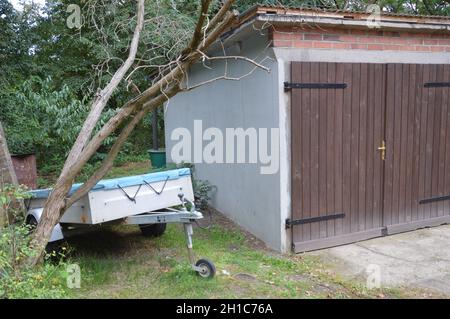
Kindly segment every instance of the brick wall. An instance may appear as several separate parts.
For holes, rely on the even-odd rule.
[[[438,34],[416,33],[369,30],[329,29],[325,28],[323,29],[306,27],[304,28],[276,28],[270,32],[274,47],[302,48],[325,49],[343,49],[389,51],[439,52],[450,52],[450,34]]]

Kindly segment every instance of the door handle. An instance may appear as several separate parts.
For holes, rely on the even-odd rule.
[[[386,148],[386,143],[383,139],[382,144],[379,148],[378,146],[378,151],[382,152],[381,153],[381,157],[384,162],[386,159],[386,154],[387,146]]]

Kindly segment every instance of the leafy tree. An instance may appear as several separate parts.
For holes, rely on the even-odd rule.
[[[25,153],[35,150],[39,158],[52,153],[56,160],[65,157],[63,144],[71,145],[73,141],[54,138],[54,125],[47,128],[47,124],[58,123],[53,116],[47,117],[50,109],[40,108],[39,112],[43,116],[30,115],[31,99],[40,99],[36,105],[56,103],[60,113],[66,103],[69,110],[74,102],[89,101],[95,98],[96,88],[111,80],[111,70],[116,70],[126,58],[132,27],[129,22],[134,13],[134,1],[111,1],[105,6],[103,1],[65,1],[49,0],[43,8],[28,5],[23,12],[16,11],[7,0],[0,0],[2,31],[0,50],[2,66],[0,93],[0,120],[4,122],[8,140],[14,152]],[[179,1],[180,6],[173,5],[172,0],[153,2],[146,8],[148,16],[155,16],[162,10],[159,23],[152,23],[143,31],[142,42],[147,44],[139,48],[140,61],[136,61],[135,71],[128,80],[121,82],[106,106],[106,110],[111,114],[139,91],[139,87],[146,87],[151,80],[149,74],[158,71],[157,67],[174,58],[174,55],[187,40],[188,31],[193,29],[195,21],[189,14],[198,7],[191,2]],[[71,29],[66,25],[67,5],[77,2],[82,8],[84,23],[81,29]],[[150,141],[150,126],[148,122],[140,123],[141,129],[132,136],[144,150],[149,146],[141,142],[143,134],[148,134],[148,145]],[[74,123],[82,123],[86,116],[87,112],[76,112],[69,119]],[[95,24],[89,23],[90,19],[95,19]],[[74,129],[81,128],[75,124]]]
[[[415,14],[426,15],[441,15],[446,16],[450,15],[450,2],[447,0],[384,0],[380,1],[377,1],[381,7],[390,12],[401,13]]]
[[[56,186],[57,191],[46,208],[46,224],[39,229],[39,233],[45,240],[50,226],[68,206],[61,199],[67,195],[66,189],[76,177],[83,165],[99,152],[106,152],[101,170],[96,172],[88,182],[86,187],[102,177],[126,139],[137,125],[148,126],[148,121],[141,122],[147,113],[173,95],[179,92],[185,69],[203,56],[198,50],[207,49],[199,41],[203,32],[216,40],[219,35],[206,26],[205,16],[209,15],[211,24],[228,26],[233,14],[224,12],[220,8],[230,9],[231,0],[199,0],[195,1],[175,0],[145,0],[145,26],[139,34],[139,43],[134,54],[130,52],[136,30],[136,1],[110,0],[48,0],[42,9],[27,5],[22,12],[17,12],[7,0],[0,0],[0,62],[2,66],[0,77],[0,120],[5,121],[5,129],[12,148],[21,152],[36,149],[41,155],[50,153],[59,154],[61,158],[69,152],[65,167]],[[302,6],[347,10],[365,10],[368,4],[379,4],[383,11],[416,14],[449,14],[449,2],[441,0],[262,0],[261,4],[269,5]],[[66,26],[67,6],[74,3],[81,5],[83,16],[82,29],[71,29]],[[233,5],[242,12],[257,3],[250,0],[237,0]],[[91,118],[93,109],[100,113]],[[82,160],[75,164],[74,159],[81,156]],[[125,71],[114,77],[123,66]],[[65,146],[74,143],[73,149]],[[216,15],[221,18],[217,21],[213,20]],[[131,55],[132,63],[127,63]],[[100,130],[104,135],[96,135]]]
[[[40,155],[45,156],[45,160],[49,161],[49,154],[62,160],[66,155],[74,141],[89,110],[85,101],[78,100],[66,83],[59,88],[54,88],[54,81],[49,77],[44,80],[38,77],[32,77],[20,86],[16,92],[5,98],[1,116],[4,122],[9,124],[6,132],[10,141],[10,148],[12,153],[32,153],[36,152]],[[103,123],[112,116],[113,111],[109,110],[99,124]]]
[[[335,9],[357,11],[365,11],[368,5],[373,4],[378,4],[383,11],[397,13],[429,15],[441,15],[446,16],[450,15],[450,2],[447,0],[264,0],[260,1],[246,0],[241,0],[236,2],[236,6],[241,10],[247,9],[258,3],[264,5],[280,5],[288,7],[312,7],[328,9]]]
[[[0,61],[2,68],[0,75],[0,94],[6,90],[10,89],[18,83],[29,76],[33,71],[33,65],[30,56],[30,52],[33,48],[33,39],[34,41],[33,28],[36,21],[37,15],[35,6],[27,6],[22,13],[18,13],[7,0],[0,0]]]
[[[36,134],[34,125],[23,126],[22,135],[29,138],[16,140],[21,134],[12,134],[14,123],[28,123],[28,119],[21,117],[28,115],[19,108],[21,102],[15,98],[19,89],[23,89],[22,83],[34,75],[44,79],[50,77],[52,90],[61,91],[65,85],[69,87],[73,98],[79,101],[90,101],[96,96],[96,88],[110,82],[112,70],[116,70],[126,57],[132,28],[129,22],[134,10],[133,1],[67,0],[48,0],[43,8],[39,8],[35,5],[29,5],[21,12],[16,11],[7,0],[0,0],[0,62],[2,66],[0,77],[0,120],[5,121],[4,125],[8,135],[8,140],[16,152],[23,153],[33,148],[45,155],[53,146],[54,139],[32,146]],[[159,67],[176,58],[176,54],[188,40],[189,31],[193,30],[200,1],[170,0],[151,1],[146,7],[146,16],[161,19],[156,23],[149,23],[142,33],[142,44],[137,55],[141,58],[136,60],[133,73],[122,82],[106,105],[106,110],[115,110],[144,88],[152,81],[152,74],[159,74]],[[384,11],[414,14],[450,14],[449,2],[444,0],[262,0],[258,3],[265,5],[282,5],[290,7],[316,7],[333,9],[364,10],[368,4],[378,3]],[[150,145],[150,121],[139,123],[140,129],[131,135],[131,141],[140,146],[133,151],[142,152]],[[73,3],[80,5],[83,15],[83,25],[81,29],[69,29],[66,23],[68,15],[66,11],[68,5]],[[256,4],[255,0],[236,0],[234,7],[242,12]],[[211,3],[211,13],[217,12],[223,1],[216,0]],[[87,113],[79,113],[78,124]],[[141,140],[147,135],[147,142]]]

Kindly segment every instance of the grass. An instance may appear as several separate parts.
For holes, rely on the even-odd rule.
[[[105,178],[113,178],[132,175],[148,174],[151,169],[151,163],[145,156],[139,155],[133,156],[122,156],[116,160],[115,165],[107,175]],[[62,168],[63,163],[62,162],[56,165],[46,165],[38,167],[38,188],[51,188],[56,181]],[[101,165],[100,161],[94,164],[86,164],[83,170],[77,178],[76,182],[85,182]]]
[[[181,225],[170,225],[163,237],[152,239],[143,237],[137,227],[129,226],[113,226],[70,239],[68,244],[75,250],[69,262],[79,264],[82,272],[82,289],[68,291],[69,298],[399,298],[415,296],[410,290],[392,289],[368,290],[360,283],[346,280],[326,269],[317,257],[306,255],[287,256],[278,254],[263,247],[260,242],[219,215],[214,215],[215,224],[210,230],[195,228],[194,249],[197,257],[205,257],[213,261],[217,268],[217,276],[211,280],[202,279],[192,271],[188,262],[183,231]]]
[[[107,174],[106,178],[114,178],[128,176],[133,175],[137,175],[148,174],[151,168],[151,164],[149,160],[143,160],[145,161],[127,163],[121,166],[113,167],[109,173]]]
[[[269,250],[258,240],[219,214],[213,214],[214,225],[209,230],[194,228],[194,249],[196,256],[208,258],[216,264],[217,276],[210,280],[201,279],[189,266],[185,244],[185,238],[181,225],[169,225],[164,235],[160,238],[152,239],[143,237],[137,226],[108,226],[89,233],[67,239],[72,252],[68,262],[78,264],[81,269],[81,289],[67,290],[68,298],[400,298],[421,296],[421,292],[416,292],[409,289],[389,289],[367,290],[361,282],[347,280],[329,270],[317,257],[306,254],[302,255],[281,255]],[[147,160],[135,163],[128,163],[114,168],[107,176],[109,178],[148,173],[151,165]]]

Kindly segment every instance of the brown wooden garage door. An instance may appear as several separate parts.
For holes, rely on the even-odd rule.
[[[295,251],[304,251],[337,245],[430,225],[439,225],[450,220],[450,175],[450,116],[449,97],[450,67],[441,65],[407,65],[312,63],[292,63],[291,87],[292,97],[292,219],[287,222],[292,230],[292,237]],[[379,148],[386,144],[385,158]]]

